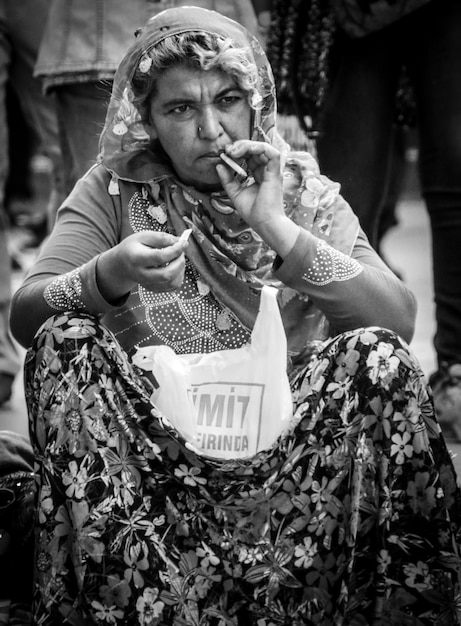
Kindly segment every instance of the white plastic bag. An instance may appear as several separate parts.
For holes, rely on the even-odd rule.
[[[262,290],[260,307],[249,343],[238,349],[224,350],[206,354],[176,355],[172,349],[166,346],[139,348],[133,360],[135,364],[146,370],[151,369],[160,386],[151,398],[153,403],[171,422],[191,444],[204,454],[218,458],[242,458],[250,456],[271,445],[288,426],[292,416],[292,399],[286,370],[287,356],[286,338],[276,298],[277,292],[276,288],[264,286]]]

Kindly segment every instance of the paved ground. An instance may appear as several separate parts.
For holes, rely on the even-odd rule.
[[[432,338],[434,333],[433,298],[431,279],[431,257],[430,250],[431,244],[428,219],[424,204],[419,195],[415,181],[414,168],[410,167],[406,188],[398,207],[399,224],[387,236],[383,246],[383,251],[391,265],[402,274],[403,278],[416,295],[418,308],[415,336],[412,343],[412,348],[420,361],[424,371],[428,376],[435,367],[435,358],[432,346]],[[8,429],[27,434],[27,419],[21,377],[17,377],[12,400],[0,409],[0,429]],[[461,445],[451,444],[450,446],[461,483]],[[14,278],[14,286],[18,285],[22,276],[22,272],[16,272]],[[26,265],[33,261],[33,251],[24,257]]]

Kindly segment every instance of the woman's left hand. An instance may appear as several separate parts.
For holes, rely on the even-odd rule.
[[[236,178],[232,169],[224,164],[218,164],[216,168],[222,184],[237,211],[247,224],[257,232],[270,247],[283,257],[291,250],[300,230],[285,214],[284,210],[281,165],[281,154],[277,149],[265,142],[246,140],[239,140],[226,147],[225,151],[227,155],[238,162],[242,159],[246,160],[248,170],[254,179],[254,184],[248,184],[248,181],[241,182]]]

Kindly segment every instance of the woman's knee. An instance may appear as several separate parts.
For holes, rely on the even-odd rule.
[[[319,356],[320,369],[324,370],[323,376],[328,387],[332,388],[335,384],[353,389],[360,395],[368,395],[371,387],[376,386],[386,389],[391,385],[395,388],[405,386],[410,380],[423,378],[423,374],[420,366],[409,346],[398,334],[391,330],[377,326],[357,329],[345,332],[335,337],[325,347]]]

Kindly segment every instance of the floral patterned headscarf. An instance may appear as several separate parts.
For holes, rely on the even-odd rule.
[[[115,189],[119,179],[143,184],[155,205],[166,207],[169,223],[178,235],[188,226],[194,229],[186,254],[220,302],[248,328],[252,329],[259,307],[259,293],[263,284],[271,284],[280,288],[279,301],[287,335],[290,354],[301,353],[312,340],[324,339],[328,331],[324,317],[305,296],[298,294],[275,279],[272,270],[275,254],[240,217],[224,192],[204,192],[183,184],[178,178],[164,152],[148,135],[133,87],[133,76],[153,72],[151,59],[157,45],[168,37],[188,33],[206,33],[231,41],[233,46],[244,50],[249,62],[257,69],[255,89],[248,99],[253,110],[251,139],[266,141],[277,147],[282,153],[284,165],[284,196],[286,213],[301,226],[323,239],[333,241],[336,248],[350,254],[358,230],[357,221],[351,218],[350,209],[344,220],[331,209],[339,193],[339,185],[332,183],[319,174],[315,160],[308,153],[290,153],[290,148],[276,130],[276,96],[272,70],[260,42],[240,24],[214,11],[185,6],[162,11],[147,22],[122,60],[115,77],[112,95],[100,144],[102,162],[111,173]]]

